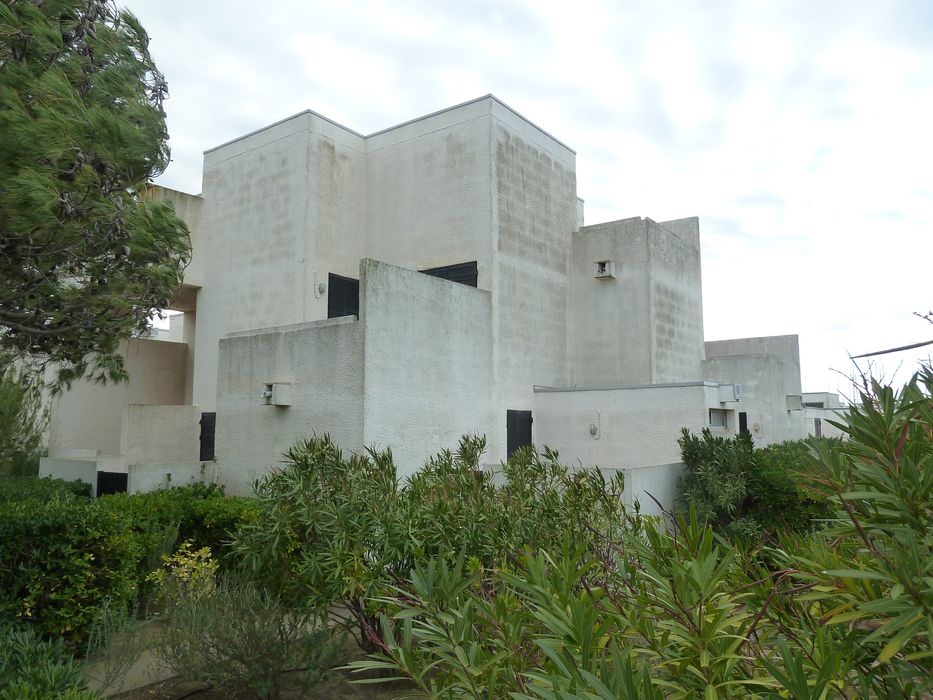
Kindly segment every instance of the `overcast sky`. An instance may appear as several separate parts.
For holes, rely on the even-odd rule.
[[[804,390],[851,392],[838,372],[850,373],[852,355],[933,339],[933,326],[912,314],[933,309],[933,176],[933,2],[885,0],[735,2],[486,0],[365,2],[343,1],[127,0],[151,35],[151,50],[171,89],[167,107],[173,159],[160,184],[199,193],[203,150],[309,108],[365,135],[490,92],[576,151],[578,195],[586,201],[586,224],[636,216],[661,220],[699,215],[703,258],[705,336],[709,339],[792,333],[800,335]],[[900,379],[931,353],[930,348],[881,358],[878,369],[889,377],[901,363]]]

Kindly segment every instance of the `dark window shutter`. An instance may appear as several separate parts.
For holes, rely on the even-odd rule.
[[[532,444],[532,412],[519,410],[507,410],[507,454],[510,458],[514,452],[521,447]]]
[[[201,429],[200,436],[200,448],[199,461],[210,461],[215,459],[215,438],[216,416],[216,412],[205,412],[201,414],[200,425]]]
[[[359,280],[329,273],[328,278],[328,318],[336,318],[346,316],[359,316]]]
[[[462,263],[422,270],[420,272],[433,276],[474,287],[477,287],[478,277],[477,261]]]

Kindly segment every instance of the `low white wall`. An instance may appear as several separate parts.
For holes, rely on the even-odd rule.
[[[97,474],[98,468],[97,461],[91,460],[67,459],[46,457],[40,459],[39,476],[71,481],[78,480],[90,484],[92,495],[96,496]]]
[[[212,479],[212,470],[206,463],[195,462],[191,463],[133,464],[128,465],[128,477],[127,490],[129,494],[152,491],[165,488],[184,486],[196,483],[210,483]]]
[[[185,372],[187,347],[183,344],[140,338],[128,341],[123,347],[126,367],[131,379],[126,383],[101,385],[86,381],[75,382],[70,390],[63,393],[53,405],[50,426],[49,445],[50,451],[54,449],[90,449],[105,454],[119,454],[121,447],[122,419],[124,411],[129,404],[179,405],[185,401]]]
[[[662,508],[667,511],[673,511],[677,495],[677,482],[685,466],[680,462],[669,464],[661,464],[648,467],[624,470],[625,484],[623,499],[626,504],[632,506],[637,499],[640,505],[640,513],[660,516],[664,514]],[[660,502],[660,507],[650,496]]]
[[[361,265],[361,321],[365,329],[365,396],[362,444],[391,448],[400,476],[419,470],[429,457],[444,449],[455,449],[461,435],[469,433],[488,434],[492,427],[491,392],[491,316],[489,292],[367,259]]]
[[[699,382],[687,384],[564,390],[536,388],[533,432],[535,442],[539,447],[546,445],[559,451],[563,463],[610,468],[634,469],[680,462],[680,452],[677,441],[684,427],[696,433],[708,425],[706,384]]]
[[[128,465],[152,463],[196,462],[200,455],[200,408],[196,406],[169,406],[131,405],[124,411],[121,438],[122,452]]]

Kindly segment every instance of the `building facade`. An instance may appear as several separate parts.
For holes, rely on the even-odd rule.
[[[492,96],[487,96],[365,137],[313,112],[307,111],[205,152],[202,194],[195,196],[155,187],[156,196],[170,199],[192,231],[193,255],[167,339],[133,339],[127,345],[131,377],[128,387],[78,386],[55,405],[46,472],[61,475],[123,469],[132,489],[212,476],[241,493],[299,437],[328,433],[344,448],[391,447],[401,473],[411,473],[466,432],[486,434],[490,469],[527,441],[556,448],[567,462],[630,471],[631,499],[646,490],[669,502],[679,460],[676,440],[681,430],[750,431],[760,444],[804,436],[797,336],[704,342],[699,224],[696,218],[662,222],[640,217],[586,227],[576,187],[575,152]]]

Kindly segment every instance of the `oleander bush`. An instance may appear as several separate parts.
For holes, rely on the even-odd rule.
[[[825,470],[813,456],[810,441],[790,441],[757,449],[748,433],[731,437],[717,436],[705,428],[698,437],[684,428],[679,442],[685,469],[678,483],[678,506],[685,511],[693,508],[702,522],[710,523],[718,532],[745,541],[755,541],[763,537],[785,532],[810,532],[833,512],[825,487]],[[820,442],[834,445],[837,441],[827,439]]]
[[[508,568],[477,568],[462,558],[429,557],[413,567],[409,578],[378,598],[382,607],[380,652],[352,667],[407,678],[429,697],[531,700],[634,700],[638,698],[871,699],[933,698],[933,371],[926,367],[900,391],[875,383],[849,413],[845,442],[813,441],[814,475],[824,483],[832,512],[805,531],[778,528],[771,543],[734,542],[715,534],[712,522],[693,509],[668,530],[650,519],[632,520],[623,530],[603,535],[605,547],[563,546],[519,553]],[[711,454],[731,447],[718,443],[690,445]]]
[[[257,521],[240,529],[233,549],[250,575],[290,602],[313,609],[335,608],[341,621],[364,648],[375,648],[382,633],[377,621],[384,608],[378,598],[407,577],[413,566],[435,556],[451,561],[461,555],[475,569],[504,566],[525,546],[543,549],[569,537],[584,547],[595,546],[593,531],[622,527],[622,475],[607,481],[597,469],[567,470],[551,450],[540,454],[529,448],[518,451],[502,469],[503,485],[496,485],[493,474],[478,470],[486,439],[479,437],[463,437],[456,452],[445,451],[430,460],[423,470],[400,482],[390,452],[372,450],[346,457],[327,436],[299,442],[285,456],[285,464],[260,479],[255,486],[261,513]]]
[[[61,640],[47,640],[40,637],[28,626],[0,624],[0,700],[44,700],[51,698],[66,700],[94,700],[98,697],[87,690],[79,666]]]

